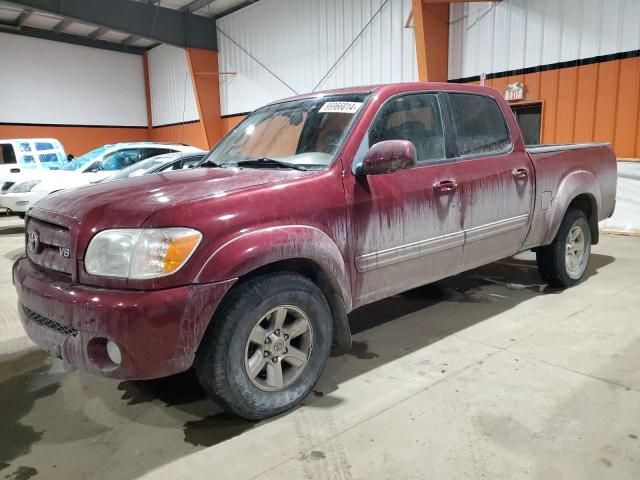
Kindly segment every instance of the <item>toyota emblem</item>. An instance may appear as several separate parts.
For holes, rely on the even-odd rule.
[[[37,232],[31,231],[33,232],[29,232],[28,236],[27,247],[30,252],[34,253],[38,253],[40,245],[40,241],[39,236]]]

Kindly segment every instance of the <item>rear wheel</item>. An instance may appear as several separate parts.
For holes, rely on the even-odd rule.
[[[319,378],[326,364],[331,349],[332,325],[329,306],[321,290],[308,278],[292,273],[275,273],[254,278],[232,290],[214,318],[198,352],[196,360],[196,371],[203,388],[226,409],[242,417],[252,420],[267,418],[290,409],[307,396]]]
[[[566,214],[554,240],[550,245],[541,248],[536,252],[538,268],[543,279],[553,286],[563,288],[569,287],[577,283],[582,279],[589,262],[591,247],[591,233],[589,224],[585,215],[581,210],[569,210]]]

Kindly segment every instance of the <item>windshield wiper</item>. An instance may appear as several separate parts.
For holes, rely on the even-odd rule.
[[[263,166],[268,167],[278,166],[303,171],[309,170],[303,166],[274,159],[265,157],[261,158],[246,160],[238,161],[235,165],[242,167],[242,166],[251,167],[259,167]]]

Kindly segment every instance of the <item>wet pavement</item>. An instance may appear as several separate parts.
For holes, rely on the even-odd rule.
[[[204,395],[191,372],[160,380],[141,382],[118,382],[75,371],[33,347],[19,328],[10,276],[10,258],[20,247],[24,234],[16,217],[0,221],[0,479],[23,480],[34,478],[58,479],[211,478],[319,478],[323,479],[394,478],[640,478],[640,315],[640,239],[606,235],[594,250],[587,281],[565,292],[546,288],[538,277],[531,254],[524,254],[361,308],[350,315],[355,345],[348,355],[331,358],[325,373],[313,393],[295,411],[264,422],[248,422],[226,414]]]

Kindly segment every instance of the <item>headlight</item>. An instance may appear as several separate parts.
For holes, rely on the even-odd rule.
[[[187,228],[156,228],[152,229],[114,229],[102,231],[94,236],[90,243],[85,256],[85,269],[91,275],[135,279],[145,279],[161,277],[175,273],[185,264],[195,250],[202,238],[202,234],[195,230]]]
[[[30,192],[34,187],[40,183],[41,183],[41,180],[31,180],[33,181],[29,181],[21,183],[15,186],[14,187],[12,192],[15,193],[23,193]]]

